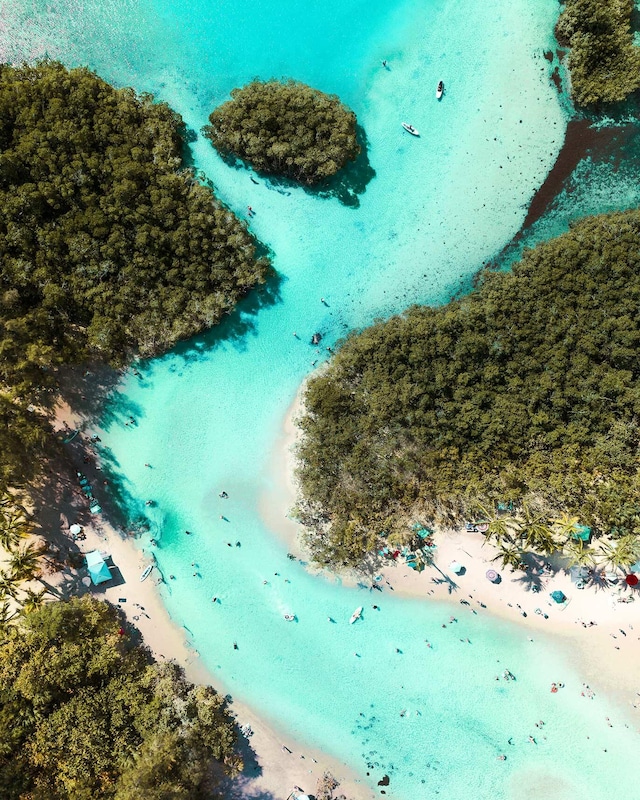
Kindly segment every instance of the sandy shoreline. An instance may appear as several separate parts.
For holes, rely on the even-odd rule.
[[[135,538],[118,529],[105,514],[94,516],[89,513],[79,487],[72,481],[67,483],[56,504],[37,509],[36,514],[43,528],[62,556],[85,554],[96,549],[111,556],[113,580],[96,586],[89,585],[86,567],[65,569],[47,577],[47,581],[64,592],[65,596],[89,592],[95,597],[109,601],[121,609],[130,624],[138,630],[157,661],[173,660],[183,666],[189,681],[211,685],[224,694],[224,690],[204,665],[186,632],[171,619],[164,605],[161,593],[162,576],[156,568],[144,582],[139,581],[143,569],[154,561],[153,553],[137,546]],[[233,698],[231,709],[239,725],[250,728],[250,734],[241,746],[245,762],[245,773],[225,787],[229,798],[286,798],[296,786],[311,794],[315,793],[318,780],[327,769],[340,781],[339,793],[345,793],[350,800],[367,800],[375,796],[346,765],[293,738],[256,714],[250,707]],[[58,431],[79,430],[73,445],[68,447],[68,454],[76,469],[87,475],[94,486],[104,480],[97,462],[84,463],[84,454],[91,453],[89,419],[73,412],[67,405],[59,407],[55,424]],[[75,522],[83,526],[84,539],[73,543],[68,527]]]
[[[397,594],[454,604],[445,612],[493,614],[522,626],[523,634],[534,640],[540,631],[548,641],[551,636],[595,692],[604,692],[616,700],[633,725],[640,728],[640,676],[636,667],[640,657],[640,620],[635,603],[618,603],[616,589],[578,591],[563,571],[541,578],[541,592],[528,591],[517,574],[499,568],[503,582],[494,585],[484,576],[496,551],[483,544],[483,535],[452,531],[437,533],[435,565],[418,574],[404,564],[392,563],[380,572]],[[185,630],[174,623],[164,605],[160,590],[162,577],[156,568],[145,582],[140,582],[140,573],[153,559],[153,553],[137,547],[135,539],[119,529],[103,515],[90,516],[78,487],[72,482],[59,502],[40,515],[44,527],[54,532],[54,540],[70,543],[68,528],[74,521],[82,524],[87,538],[75,544],[83,554],[96,548],[112,556],[115,580],[89,589],[93,595],[119,605],[130,623],[137,628],[158,661],[171,658],[183,666],[190,681],[209,684],[225,692],[200,659]],[[376,796],[347,766],[288,736],[242,703],[234,700],[231,706],[239,725],[250,727],[252,734],[243,748],[246,767],[242,776],[228,787],[230,798],[286,798],[296,785],[313,795],[319,777],[328,769],[340,782],[340,790],[352,800],[367,800]],[[296,556],[305,558],[299,538],[300,527],[286,516],[296,499],[294,446],[299,432],[294,421],[302,410],[303,384],[286,414],[268,466],[271,490],[261,498],[260,509],[265,522]],[[58,427],[82,431],[69,451],[77,469],[87,474],[93,484],[103,479],[97,464],[84,464],[82,455],[90,450],[88,417],[79,417],[64,406],[58,416]],[[86,591],[86,568],[60,572],[55,581],[66,585],[67,594]],[[555,588],[563,590],[571,602],[557,607],[548,595]],[[465,574],[457,576],[449,567],[453,560],[465,565]],[[340,576],[355,581],[362,576]],[[596,626],[582,627],[593,620]],[[548,618],[536,613],[538,607]]]
[[[595,692],[605,692],[628,714],[632,723],[640,730],[640,616],[640,592],[632,590],[623,583],[600,589],[591,586],[579,591],[567,571],[556,564],[550,574],[536,575],[534,583],[540,586],[536,593],[520,572],[514,573],[498,566],[492,560],[498,551],[494,546],[484,544],[483,534],[449,530],[435,532],[437,546],[434,564],[418,574],[399,559],[380,570],[385,586],[392,586],[395,594],[455,604],[455,613],[491,614],[520,625],[527,636],[534,639],[538,632],[553,639]],[[299,540],[300,527],[288,519],[283,525],[283,517],[295,503],[297,490],[295,479],[295,447],[299,432],[294,420],[303,412],[303,384],[288,410],[280,436],[270,462],[270,474],[281,477],[277,493],[280,509],[271,508],[264,516],[271,529],[279,533],[292,553],[304,559],[305,554]],[[556,589],[563,591],[569,601],[559,606],[549,596]],[[501,575],[500,583],[493,583],[485,577],[490,567]],[[464,574],[458,575],[449,567],[453,561],[464,565]],[[356,581],[362,578],[346,575],[342,579]],[[636,602],[619,602],[633,596]]]

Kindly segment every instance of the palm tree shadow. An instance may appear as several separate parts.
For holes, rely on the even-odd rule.
[[[541,592],[544,587],[543,579],[547,573],[547,561],[545,557],[539,554],[531,552],[522,552],[522,562],[526,568],[519,577],[514,578],[512,582],[516,582],[522,584],[526,590],[536,593]]]
[[[459,585],[451,578],[447,575],[434,563],[430,564],[441,576],[441,578],[431,578],[432,583],[437,585],[441,585],[445,584],[447,586],[448,592],[450,595],[459,590]]]

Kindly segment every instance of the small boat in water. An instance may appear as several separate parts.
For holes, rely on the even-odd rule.
[[[140,577],[141,582],[145,580],[150,574],[153,568],[153,564],[146,566]]]
[[[362,617],[363,607],[358,607],[354,612],[351,617],[349,622],[352,624],[356,621]]]
[[[436,97],[437,99],[441,99],[443,95],[444,91],[444,85],[443,81],[439,81],[437,87],[436,93]]]
[[[401,122],[402,126],[406,131],[415,136],[420,136],[419,131],[410,124],[405,122]]]

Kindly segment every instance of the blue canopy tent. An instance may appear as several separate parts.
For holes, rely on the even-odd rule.
[[[566,598],[565,594],[561,591],[560,590],[556,590],[552,592],[551,591],[551,596],[554,601],[559,604],[565,602]]]
[[[111,574],[103,556],[98,550],[94,550],[86,555],[86,560],[89,574],[94,585],[111,580]]]
[[[571,535],[572,538],[576,540],[580,540],[584,542],[589,542],[591,535],[591,528],[587,526],[581,525],[576,526]]]

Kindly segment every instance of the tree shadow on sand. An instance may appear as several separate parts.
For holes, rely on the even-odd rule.
[[[221,796],[229,800],[279,800],[272,792],[255,786],[254,781],[262,776],[263,770],[251,745],[248,735],[243,732],[242,728],[238,727],[237,749],[241,756],[244,765],[241,774],[233,778],[222,777],[218,786]]]

